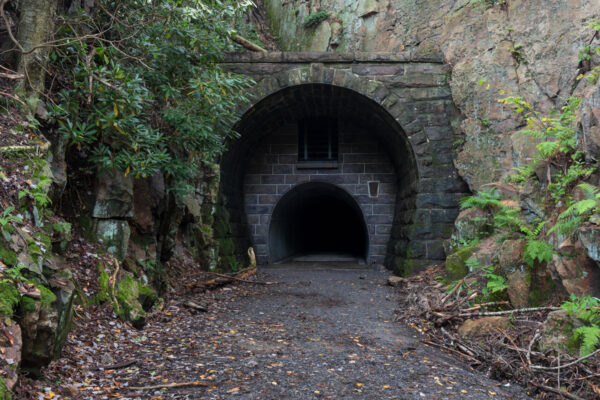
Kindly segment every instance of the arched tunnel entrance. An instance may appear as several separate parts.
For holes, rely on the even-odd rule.
[[[294,256],[312,254],[335,256],[340,255],[349,255],[362,260],[367,260],[368,244],[368,234],[362,211],[351,195],[344,190],[331,184],[319,182],[301,184],[295,187],[279,200],[274,209],[270,224],[268,239],[270,255],[270,260],[276,262]]]
[[[335,59],[328,65],[311,64],[310,68],[296,68],[277,59],[273,64],[243,64],[262,77],[252,95],[255,99],[234,127],[241,137],[231,142],[221,161],[221,193],[224,199],[237,254],[245,254],[248,247],[253,246],[258,264],[275,262],[296,253],[331,251],[349,252],[366,258],[366,262],[384,264],[400,273],[410,273],[445,258],[443,243],[449,236],[458,211],[458,199],[466,194],[465,186],[456,173],[452,156],[454,110],[451,101],[443,95],[444,90],[422,86],[439,85],[438,81],[422,82],[413,74],[415,65],[394,66],[409,75],[394,75],[392,81],[373,79],[362,75],[387,71],[387,67],[352,65],[344,70]],[[275,74],[265,73],[274,69],[283,71]],[[426,64],[425,70],[439,67]]]
[[[395,257],[405,257],[409,247],[411,225],[416,212],[418,166],[408,138],[394,118],[376,102],[353,90],[328,84],[303,84],[284,88],[267,96],[253,106],[235,126],[241,137],[234,141],[222,161],[221,189],[226,198],[233,234],[241,254],[250,246],[254,247],[258,263],[271,263],[296,254],[308,252],[340,252],[364,259],[367,263],[392,264]]]

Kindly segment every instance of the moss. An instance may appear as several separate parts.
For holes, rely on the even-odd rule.
[[[104,303],[110,299],[109,292],[109,276],[107,272],[103,270],[102,264],[99,263],[98,266],[99,274],[98,287],[98,291],[95,296],[95,302],[100,303]]]
[[[45,309],[50,309],[52,304],[56,301],[57,298],[55,294],[49,289],[42,285],[38,284],[37,283],[36,288],[40,290],[41,294],[40,300],[42,308]]]
[[[201,214],[202,222],[205,226],[206,225],[212,226],[214,224],[213,207],[211,204],[203,204],[201,210]]]
[[[303,20],[303,26],[306,28],[310,28],[315,27],[328,18],[329,18],[330,14],[331,13],[324,11],[320,11],[322,12],[315,13],[308,16]]]
[[[114,307],[117,314],[121,319],[131,321],[134,327],[138,328],[142,328],[145,323],[146,310],[150,309],[157,299],[157,295],[153,290],[137,281],[130,275],[128,275],[118,283],[116,290],[116,299],[118,303],[118,307]]]
[[[238,261],[235,256],[231,255],[227,255],[229,256],[224,256],[219,258],[219,266],[221,270],[226,271],[235,271],[239,269],[239,265]]]
[[[214,234],[216,238],[225,238],[231,235],[229,223],[229,217],[227,212],[224,206],[218,204],[215,208],[213,228],[214,230]]]
[[[467,267],[466,262],[473,254],[476,249],[476,245],[470,245],[459,250],[453,254],[447,257],[445,266],[449,280],[455,280],[463,278],[469,272]]]
[[[0,285],[0,315],[11,316],[13,313],[14,308],[19,302],[20,297],[18,292],[16,288],[12,285],[3,281]]]
[[[25,296],[23,297],[22,297],[19,303],[19,313],[22,315],[26,314],[26,313],[35,311],[35,307],[36,301],[29,297]]]
[[[228,239],[220,239],[218,240],[219,248],[219,255],[224,256],[230,256],[234,254],[235,250],[235,246],[232,239],[230,238],[226,238]]]
[[[145,312],[138,300],[139,293],[138,282],[131,276],[127,276],[118,283],[116,290],[116,299],[118,303],[114,308],[118,317],[122,319],[131,321],[136,328],[142,327],[145,323]]]
[[[15,266],[17,262],[17,254],[14,252],[5,247],[3,243],[0,240],[0,260],[5,264],[11,266]]]
[[[9,390],[4,379],[0,377],[0,400],[12,400],[12,395]]]

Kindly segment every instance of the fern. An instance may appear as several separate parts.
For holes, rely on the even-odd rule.
[[[580,352],[580,356],[584,356],[588,355],[593,352],[600,342],[600,326],[596,325],[591,326],[584,326],[577,328],[574,332],[574,338],[577,340],[581,340]]]
[[[480,191],[477,195],[464,197],[459,200],[461,209],[473,208],[477,208],[486,209],[497,207],[502,207],[503,205],[500,199],[500,196],[495,188],[488,190],[484,190]]]
[[[558,231],[562,234],[573,235],[577,228],[583,223],[590,220],[591,215],[599,211],[600,193],[600,189],[592,185],[585,183],[578,185],[578,186],[582,191],[585,198],[574,203],[559,215],[557,223],[549,230],[549,234],[555,231]]]
[[[507,289],[508,287],[506,278],[503,277],[490,272],[486,276],[488,280],[486,286],[487,290],[492,294],[500,292]]]
[[[541,240],[531,238],[527,240],[524,251],[523,258],[531,268],[535,264],[536,260],[541,263],[549,262],[552,259],[554,252],[553,248],[551,244]]]
[[[562,304],[561,308],[566,310],[571,317],[575,317],[586,323],[586,325],[575,329],[573,333],[573,338],[581,343],[580,348],[580,355],[584,356],[593,352],[600,342],[600,313],[598,310],[600,303],[600,299],[587,295],[581,297],[571,294],[570,299]]]

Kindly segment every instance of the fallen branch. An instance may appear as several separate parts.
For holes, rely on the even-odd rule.
[[[527,359],[528,365],[530,366],[532,365],[531,360],[532,348],[535,343],[540,337],[541,335],[539,330],[537,330],[535,334],[531,340],[529,344],[526,357]]]
[[[585,356],[579,358],[567,364],[562,365],[557,367],[547,367],[536,365],[531,365],[531,368],[541,370],[559,370],[576,364],[597,354],[600,353],[600,349],[597,349],[597,350]]]
[[[125,368],[135,364],[139,361],[137,360],[131,360],[127,361],[98,368],[106,371],[109,370],[113,370]]]
[[[116,308],[115,312],[117,315],[120,311],[120,306],[116,298],[115,292],[115,288],[117,280],[117,276],[119,272],[120,266],[120,265],[119,261],[115,258],[113,258],[113,262],[115,266],[115,270],[109,281],[109,288],[110,293],[113,303],[113,308]]]
[[[171,383],[166,384],[152,385],[148,386],[130,387],[127,389],[136,390],[151,390],[167,388],[190,387],[208,387],[214,384],[206,382],[199,381],[195,381],[191,382]]]
[[[445,296],[444,296],[440,302],[442,305],[461,287],[465,280],[465,278],[462,279],[462,280],[457,283],[449,293]]]
[[[461,351],[459,351],[450,347],[439,344],[431,341],[421,340],[419,341],[425,344],[433,346],[442,349],[452,352],[460,356],[467,358],[471,360],[473,364],[481,364],[481,361]]]
[[[235,276],[213,272],[206,272],[209,274],[219,277],[247,283],[265,285],[272,285],[279,284],[282,282],[270,281],[255,281],[239,278]]]
[[[506,339],[508,339],[511,344],[516,348],[518,349],[518,347],[514,340],[503,330],[499,328],[496,328],[498,331],[504,335]],[[518,351],[517,353],[521,361],[524,368],[527,368],[528,365],[523,358],[521,354],[522,353]]]
[[[576,400],[585,400],[585,399],[576,395],[569,393],[565,391],[554,388],[536,383],[532,381],[528,382],[538,388],[548,392],[556,393],[569,399]]]
[[[26,77],[22,74],[13,74],[0,72],[0,78],[2,78],[16,80],[24,79]]]
[[[519,313],[550,310],[552,311],[559,310],[561,307],[533,307],[529,308],[525,308],[510,310],[491,312],[469,313],[460,313],[459,316],[462,317],[492,316],[505,315]]]
[[[4,96],[9,98],[19,103],[24,106],[26,105],[26,103],[18,97],[14,95],[1,91],[0,92],[0,96]]]
[[[190,300],[183,302],[182,304],[187,307],[199,311],[203,312],[207,312],[208,310],[207,306],[200,304],[198,304]]]
[[[476,306],[469,308],[460,310],[461,313],[478,310],[484,307],[490,307],[492,306],[507,305],[511,303],[508,301],[498,301],[496,302],[492,302],[477,304]]]
[[[244,38],[236,34],[236,35],[233,36],[232,40],[237,43],[241,45],[247,49],[256,52],[262,52],[266,53],[268,51],[263,48]]]

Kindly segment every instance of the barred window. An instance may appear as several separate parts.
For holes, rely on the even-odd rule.
[[[337,161],[338,157],[338,136],[337,121],[335,118],[323,117],[312,117],[299,121],[298,150],[298,161]]]

